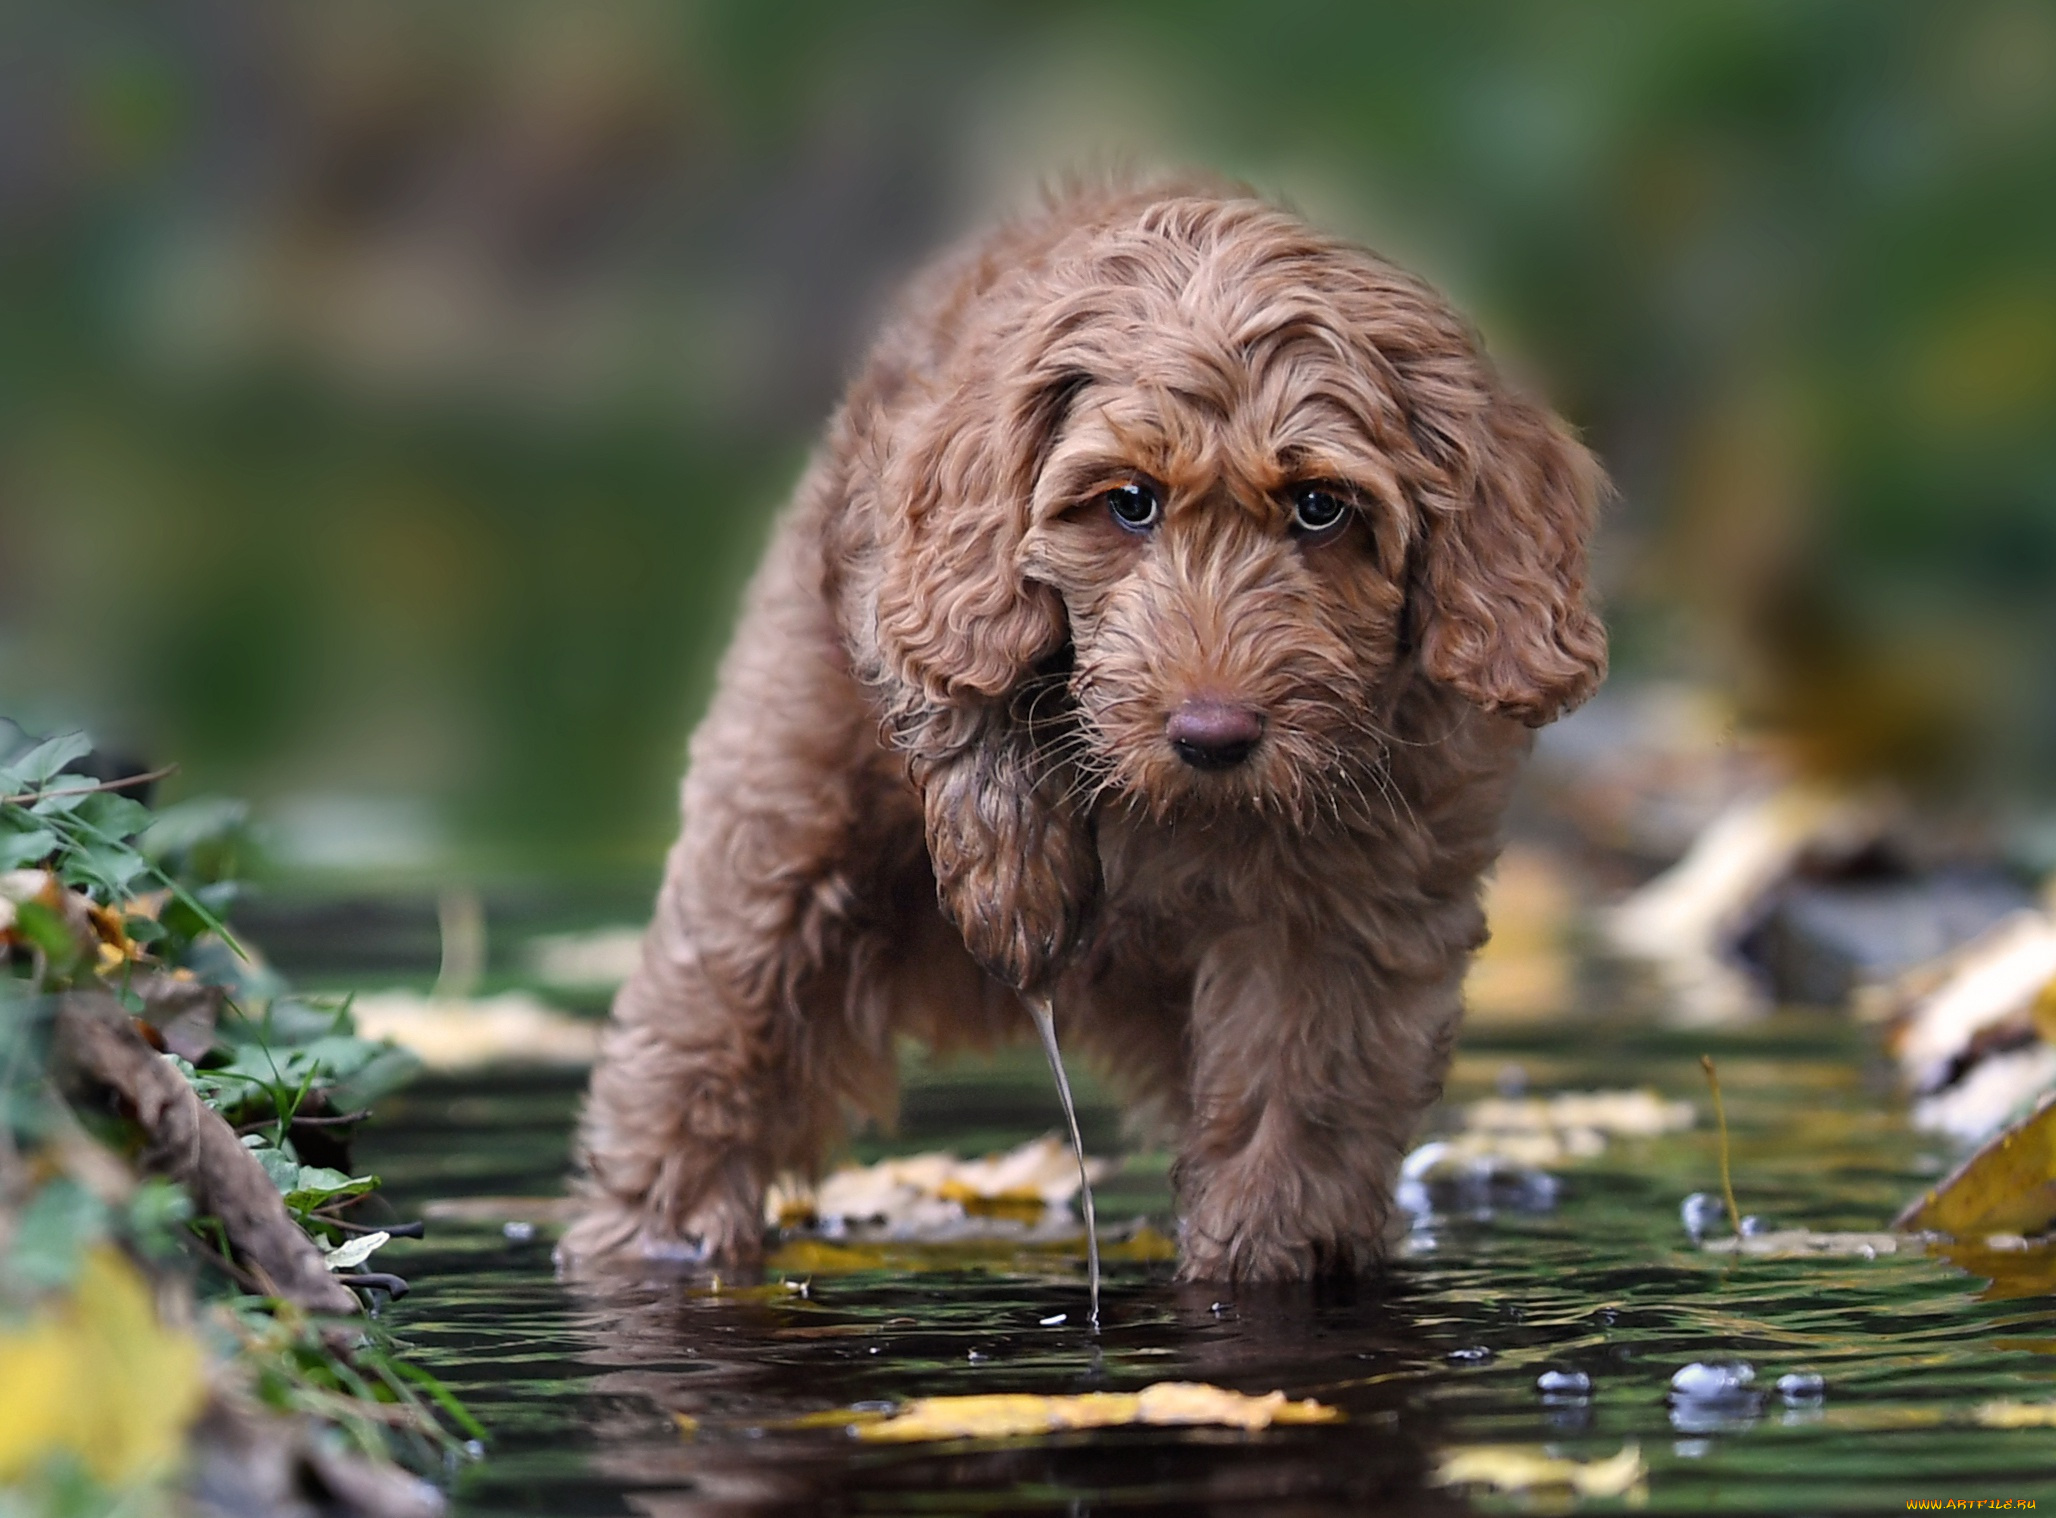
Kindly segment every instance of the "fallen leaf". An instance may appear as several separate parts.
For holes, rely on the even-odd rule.
[[[1203,1383],[1161,1382],[1134,1393],[1091,1393],[1063,1396],[1007,1394],[922,1398],[907,1403],[892,1417],[867,1420],[853,1414],[846,1419],[859,1439],[875,1442],[905,1442],[1030,1436],[1067,1430],[1134,1425],[1182,1426],[1207,1425],[1259,1430],[1282,1424],[1307,1424],[1339,1421],[1341,1413],[1314,1400],[1288,1401],[1281,1390],[1256,1398]],[[834,1415],[812,1415],[823,1422]]]
[[[1651,1090],[1633,1089],[1560,1092],[1546,1097],[1488,1098],[1471,1103],[1465,1110],[1465,1125],[1470,1130],[1503,1132],[1595,1132],[1607,1136],[1644,1137],[1692,1128],[1697,1115],[1691,1102],[1665,1100]]]
[[[1980,1426],[1998,1428],[2056,1427],[2056,1402],[2021,1402],[2001,1399],[1985,1403],[1976,1408],[1975,1419]]]
[[[526,949],[530,967],[538,979],[550,986],[574,990],[613,989],[634,974],[641,961],[643,928],[624,925],[579,932],[543,935],[531,940]]]
[[[1894,1222],[1895,1228],[1943,1233],[1962,1239],[2000,1233],[2037,1234],[2056,1221],[2056,1101],[2046,1101],[2038,1110],[1993,1138],[1935,1187],[1907,1207]]]
[[[1916,1091],[1931,1092],[1943,1084],[1950,1068],[1981,1031],[2011,1018],[2031,1019],[2042,992],[2056,980],[2056,920],[2043,912],[2023,911],[2010,916],[1947,957],[1945,972],[1908,998],[1891,1040],[1907,1084]]]
[[[335,1248],[324,1250],[324,1259],[329,1271],[351,1271],[364,1264],[376,1250],[390,1241],[392,1236],[384,1231],[376,1231],[349,1239]]]
[[[1732,962],[1731,952],[1757,906],[1812,853],[1848,856],[1878,836],[1889,820],[1892,806],[1878,797],[1855,796],[1813,784],[1790,784],[1737,797],[1706,825],[1679,863],[1639,888],[1601,920],[1605,934],[1617,952],[1652,963],[1669,992],[1677,1018],[1704,1026],[1739,1020],[1765,1011],[1763,990]]]
[[[765,1201],[766,1221],[789,1227],[812,1218],[908,1225],[917,1233],[957,1222],[967,1210],[984,1213],[1025,1211],[1031,1216],[1068,1205],[1079,1190],[1078,1166],[1068,1147],[1051,1133],[996,1155],[966,1161],[941,1151],[889,1158],[870,1165],[839,1168],[813,1189],[788,1179],[771,1186]],[[1088,1171],[1095,1182],[1112,1170],[1105,1160],[1087,1159]]]
[[[1647,1088],[1564,1092],[1542,1097],[1482,1099],[1463,1108],[1461,1131],[1421,1146],[1407,1156],[1403,1173],[1408,1179],[1432,1181],[1480,1175],[1505,1167],[1521,1170],[1547,1170],[1602,1155],[1612,1137],[1643,1138],[1691,1128],[1697,1116],[1690,1102],[1665,1100]]]
[[[190,1335],[160,1325],[147,1284],[119,1250],[101,1244],[87,1255],[74,1290],[22,1324],[0,1332],[0,1484],[17,1480],[52,1453],[69,1452],[103,1483],[125,1486],[167,1471],[181,1455],[185,1430],[198,1413],[206,1395],[200,1346]]]
[[[1520,1446],[1479,1446],[1447,1452],[1430,1478],[1431,1484],[1453,1486],[1486,1485],[1501,1491],[1514,1492],[1567,1488],[1578,1495],[1599,1498],[1629,1496],[1632,1502],[1642,1491],[1648,1470],[1635,1444],[1629,1443],[1616,1455],[1603,1460],[1585,1462],[1552,1456],[1540,1449]]]
[[[1890,1233],[1866,1232],[1820,1232],[1804,1229],[1789,1229],[1739,1236],[1729,1236],[1705,1241],[1701,1248],[1706,1252],[1778,1259],[1837,1257],[1873,1259],[1906,1251],[1919,1253],[1918,1242]]]
[[[599,1024],[559,1013],[527,993],[516,991],[479,999],[433,998],[406,991],[391,991],[357,996],[350,1007],[360,1037],[369,1041],[389,1040],[414,1054],[432,1070],[463,1070],[503,1063],[578,1065],[591,1063],[598,1051]]]

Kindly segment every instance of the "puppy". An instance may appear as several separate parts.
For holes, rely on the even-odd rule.
[[[1468,958],[1485,936],[1478,892],[1529,731],[1588,696],[1605,672],[1605,633],[1586,597],[1586,544],[1603,476],[1560,422],[1497,378],[1469,327],[1420,281],[1251,197],[1172,189],[1077,193],[971,244],[920,281],[857,375],[755,578],[683,785],[683,817],[637,974],[618,996],[579,1132],[584,1211],[561,1244],[567,1265],[620,1256],[748,1263],[760,1255],[765,1184],[780,1171],[814,1172],[853,1118],[891,1115],[894,1039],[909,1033],[945,1050],[1026,1033],[1020,994],[1052,996],[1064,1038],[1176,1134],[1182,1278],[1263,1281],[1366,1268],[1393,1240],[1397,1164],[1446,1071]]]

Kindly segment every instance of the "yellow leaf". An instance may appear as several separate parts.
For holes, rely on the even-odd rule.
[[[1627,1496],[1633,1500],[1640,1492],[1648,1471],[1635,1444],[1629,1443],[1616,1455],[1600,1461],[1586,1462],[1549,1456],[1540,1449],[1518,1446],[1479,1446],[1447,1452],[1430,1480],[1432,1484],[1454,1486],[1486,1485],[1502,1491],[1521,1492],[1543,1489],[1567,1489],[1581,1496],[1600,1498]]]
[[[2020,1402],[2005,1400],[1997,1400],[1979,1405],[1975,1414],[1976,1422],[1982,1426],[1996,1428],[2056,1427],[2056,1402]]]
[[[1092,1393],[1068,1396],[1005,1394],[914,1399],[891,1418],[861,1423],[854,1412],[835,1421],[851,1423],[858,1438],[876,1443],[1029,1436],[1067,1430],[1142,1424],[1169,1426],[1204,1424],[1258,1430],[1278,1424],[1300,1424],[1338,1421],[1341,1413],[1312,1400],[1289,1402],[1279,1390],[1256,1398],[1202,1383],[1156,1383],[1136,1393]],[[814,1415],[825,1422],[834,1415]]]
[[[0,1334],[0,1482],[19,1480],[45,1458],[60,1451],[76,1455],[96,1478],[111,1485],[129,1485],[165,1472],[179,1456],[185,1431],[205,1401],[202,1352],[190,1335],[160,1326],[147,1285],[124,1257],[109,1245],[88,1254],[75,1289],[19,1328]]]
[[[1943,1181],[1904,1210],[1895,1221],[1895,1227],[1969,1238],[1999,1233],[2036,1234],[2056,1220],[2056,1103],[2050,1103],[1991,1139]]]

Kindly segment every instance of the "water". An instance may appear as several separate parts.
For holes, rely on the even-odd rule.
[[[389,1246],[380,1259],[416,1287],[386,1318],[492,1429],[489,1456],[456,1476],[457,1512],[558,1514],[1288,1512],[1519,1510],[1526,1498],[1467,1497],[1426,1484],[1443,1453],[1482,1444],[1519,1444],[1595,1460],[1636,1442],[1649,1468],[1648,1511],[1786,1513],[1903,1510],[1908,1498],[2056,1497],[2056,1430],[1980,1428],[1979,1403],[2056,1396],[2056,1252],[1736,1262],[1693,1247],[1678,1216],[1683,1197],[1719,1185],[1714,1131],[1698,1055],[1715,1055],[1727,1104],[1739,1206],[1779,1227],[1877,1229],[1945,1163],[1941,1146],[1909,1130],[1869,1033],[1836,1018],[1793,1015],[1726,1037],[1674,1034],[1626,1014],[1517,1032],[1472,1031],[1451,1076],[1452,1103],[1523,1081],[1530,1092],[1646,1084],[1698,1106],[1697,1128],[1657,1139],[1616,1142],[1599,1158],[1563,1169],[1554,1208],[1435,1218],[1380,1281],[1257,1291],[1173,1286],[1167,1262],[1130,1259],[1109,1243],[1101,1332],[1081,1321],[1082,1251],[902,1256],[892,1268],[813,1276],[805,1293],[717,1293],[662,1279],[576,1289],[553,1279],[548,1226],[523,1239],[511,1206]],[[1258,1433],[1137,1428],[1026,1441],[888,1447],[859,1445],[837,1429],[783,1426],[809,1412],[923,1394],[1122,1389],[1179,1377],[1320,1398],[1345,1410],[1346,1424]],[[392,1105],[361,1147],[404,1209],[438,1198],[556,1191],[579,1083],[573,1076],[497,1077],[422,1087]],[[912,1068],[901,1132],[861,1143],[860,1156],[943,1145],[982,1153],[1048,1129],[1049,1078],[1031,1049],[958,1071]],[[1146,1212],[1169,1224],[1164,1155],[1145,1153],[1099,1187],[1110,1225]],[[1671,1379],[1688,1364],[1751,1366],[1740,1394],[1671,1401]],[[1117,1112],[1080,1071],[1078,1116],[1088,1152],[1118,1147]]]
[[[1086,1235],[1089,1288],[1089,1322],[1095,1335],[1100,1328],[1101,1262],[1094,1197],[1072,1089],[1057,1041],[1053,1006],[1048,998],[1028,998],[1027,1004],[1055,1083],[1071,1137],[1079,1172],[1080,1192]]]

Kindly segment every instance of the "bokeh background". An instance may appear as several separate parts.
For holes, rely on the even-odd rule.
[[[131,754],[183,766],[173,790],[256,797],[288,867],[475,878],[648,876],[672,832],[676,772],[751,559],[885,299],[926,253],[1069,171],[1201,167],[1236,176],[1423,271],[1476,317],[1500,361],[1569,415],[1608,462],[1619,488],[1599,552],[1621,683],[1679,678],[1727,693],[1740,719],[1783,731],[1801,764],[1846,778],[1888,774],[1950,806],[2031,819],[2056,789],[2056,13],[2038,0],[1528,4],[1028,4],[848,6],[793,0],[595,6],[448,0],[318,6],[215,0],[108,6],[22,0],[0,14],[0,708],[36,729],[83,721]]]

